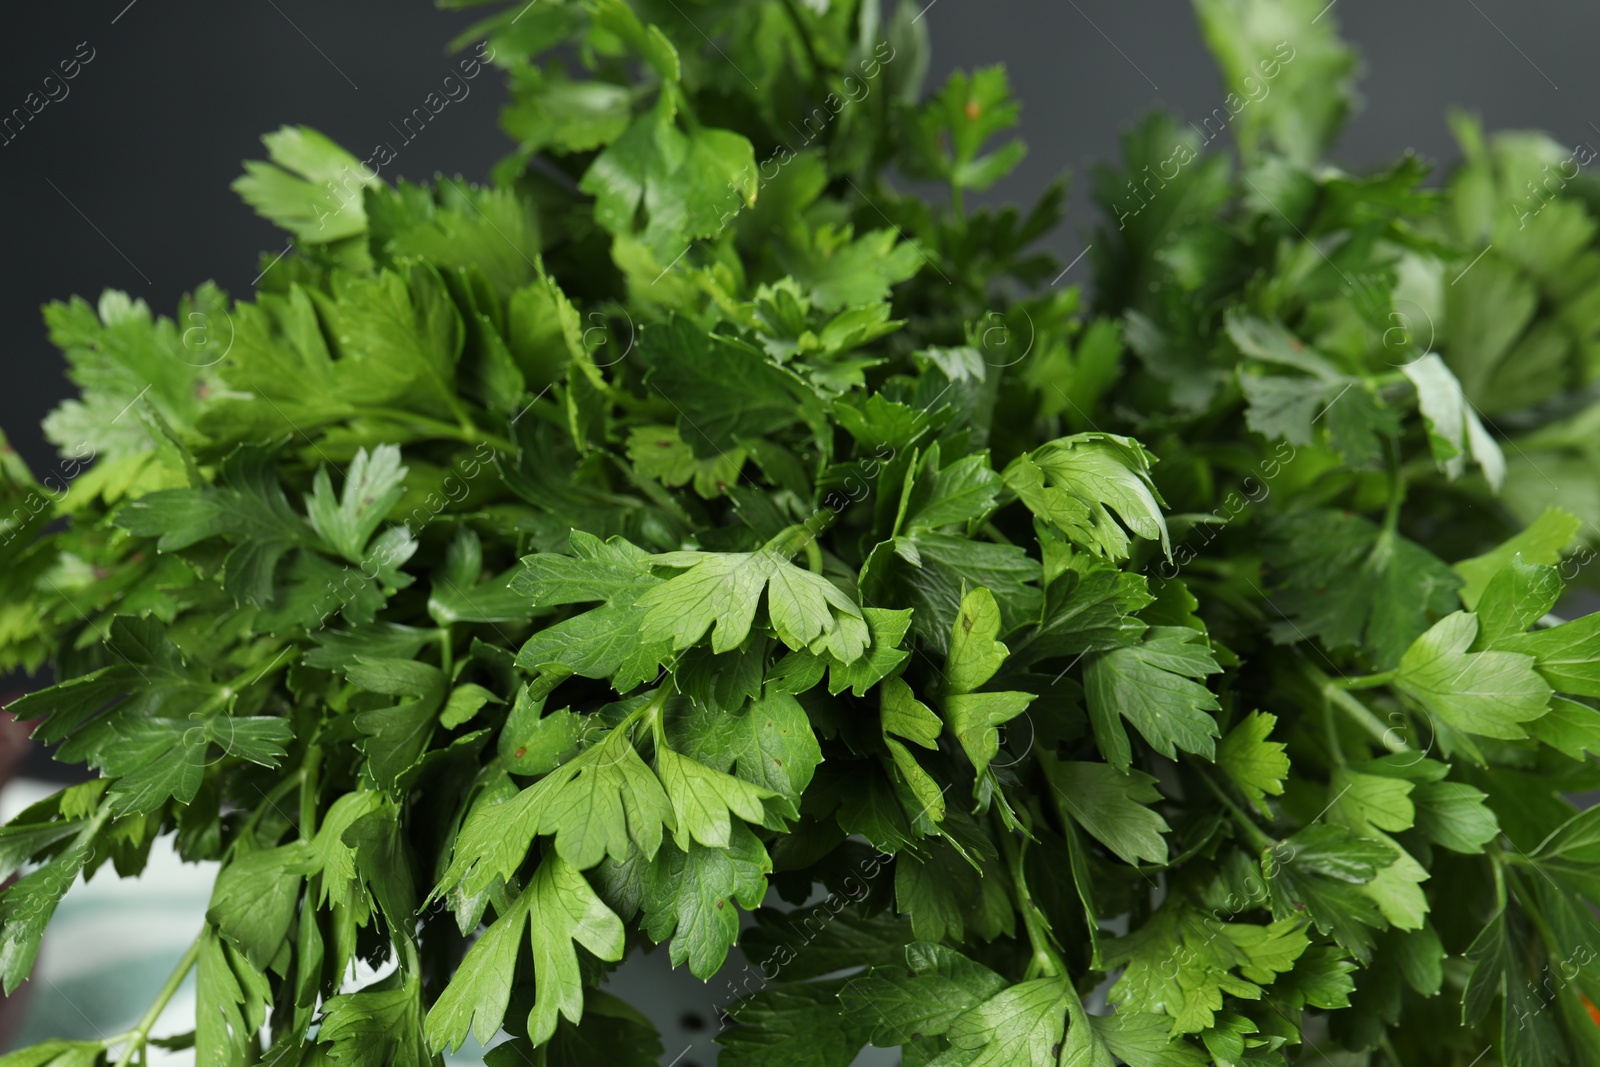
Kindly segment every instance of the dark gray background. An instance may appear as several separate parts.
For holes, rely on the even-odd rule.
[[[0,215],[5,253],[0,315],[4,328],[0,423],[31,464],[48,459],[37,421],[69,388],[42,328],[37,307],[48,300],[120,287],[170,315],[180,294],[210,277],[236,295],[247,295],[262,251],[282,249],[282,237],[242,205],[228,188],[243,159],[260,156],[259,135],[284,123],[308,123],[355,150],[392,137],[389,124],[412,110],[451,68],[442,45],[471,22],[471,12],[438,12],[421,0],[242,0],[224,5],[185,0],[95,0],[91,3],[13,5],[0,40],[0,114],[8,113],[84,40],[96,51],[63,100],[46,107],[15,141],[0,148]],[[1081,251],[1087,167],[1114,154],[1119,132],[1153,106],[1196,119],[1220,104],[1223,91],[1183,0],[934,0],[922,16],[933,36],[933,74],[995,61],[1007,63],[1023,106],[1023,131],[1032,151],[1017,174],[991,192],[990,199],[1027,201],[1063,170],[1074,172],[1073,227],[1054,241],[1064,263]],[[1491,127],[1538,126],[1566,143],[1589,137],[1600,118],[1592,54],[1600,8],[1567,0],[1413,0],[1405,4],[1338,0],[1324,17],[1337,21],[1365,56],[1364,105],[1338,147],[1337,160],[1352,168],[1372,167],[1409,147],[1447,163],[1455,153],[1443,121],[1448,107],[1481,112]],[[495,122],[503,91],[491,71],[402,150],[393,172],[418,180],[443,169],[480,180],[505,148]]]

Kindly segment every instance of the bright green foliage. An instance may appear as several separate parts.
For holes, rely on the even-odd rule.
[[[90,1067],[192,1043],[199,1065],[435,1064],[473,1038],[491,1065],[655,1064],[675,1053],[609,983],[614,968],[654,945],[706,986],[728,1067],[847,1067],[867,1044],[897,1048],[907,1067],[1265,1067],[1288,1064],[1442,1067],[1600,1064],[1600,817],[1567,799],[1600,788],[1600,615],[1572,617],[1600,541],[1600,192],[1550,140],[1453,121],[1466,161],[1438,185],[1415,157],[1362,177],[1323,162],[1351,105],[1355,61],[1321,0],[1196,0],[1229,99],[1193,126],[1153,115],[1096,176],[1091,305],[1036,243],[1060,221],[1063,185],[1026,211],[970,206],[1021,159],[1017,104],[999,67],[924,86],[930,54],[917,4],[548,0],[499,6],[459,42],[509,78],[512,152],[487,183],[391,184],[314,130],[279,129],[235,188],[295,241],[244,301],[204,285],[167,320],[119,292],[50,306],[45,320],[80,393],[45,420],[64,460],[41,479],[0,447],[0,665],[56,673],[10,707],[59,758],[97,772],[0,827],[0,985],[24,982],[58,901],[80,875],[139,872],[155,844],[221,866],[200,933],[156,1009],[195,973],[194,1031],[48,1043],[0,1057],[0,1067]],[[348,981],[358,958],[385,977]]]

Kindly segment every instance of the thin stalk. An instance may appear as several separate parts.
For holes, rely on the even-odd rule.
[[[1390,490],[1386,506],[1383,528],[1384,533],[1392,536],[1397,529],[1400,509],[1406,495],[1406,478],[1400,463],[1398,445],[1391,438],[1387,443]]]
[[[1329,752],[1336,767],[1343,768],[1348,764],[1342,748],[1334,715],[1332,702],[1324,699],[1322,714]]]
[[[319,774],[323,751],[314,737],[301,768],[299,810],[300,832],[302,840],[310,840],[316,834],[317,812],[317,797],[319,790]]]
[[[1256,846],[1264,850],[1275,847],[1279,842],[1261,829],[1247,813],[1235,803],[1217,783],[1205,771],[1199,771],[1200,778],[1230,813],[1236,823]]]
[[[1067,969],[1064,962],[1056,951],[1043,915],[1034,903],[1027,883],[1023,861],[1023,850],[1012,833],[1002,826],[997,828],[1010,871],[1019,906],[1033,953],[1028,969],[1028,977],[1054,977],[1066,975]]]
[[[438,637],[440,647],[441,669],[447,682],[451,679],[453,668],[453,643],[449,625],[447,624],[439,628]]]
[[[117,1067],[127,1067],[132,1061],[136,1052],[143,1052],[148,1041],[150,1032],[162,1012],[181,986],[190,971],[197,963],[202,940],[205,934],[197,936],[157,995],[155,1000],[145,1014],[127,1035],[129,1043],[117,1063]]]
[[[1394,730],[1388,726],[1364,704],[1346,690],[1354,688],[1366,688],[1383,682],[1353,685],[1339,683],[1360,682],[1382,677],[1378,675],[1369,676],[1365,679],[1332,679],[1310,664],[1304,664],[1304,670],[1309,680],[1327,699],[1389,752],[1411,751],[1411,747],[1399,738]]]
[[[508,439],[486,432],[463,416],[464,422],[458,425],[400,409],[378,408],[364,408],[358,414],[402,424],[431,435],[461,441],[472,444],[488,443],[500,451],[515,455],[517,446]]]
[[[1344,690],[1349,690],[1373,688],[1389,685],[1398,674],[1397,669],[1368,675],[1352,677],[1333,678],[1329,679],[1330,684]]]

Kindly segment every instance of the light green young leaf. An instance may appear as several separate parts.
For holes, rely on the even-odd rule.
[[[992,593],[987,588],[979,587],[972,590],[964,597],[952,634],[944,670],[945,692],[952,694],[971,693],[990,679],[1004,662],[1009,653],[1008,647],[997,639],[1001,624],[1000,612]]]
[[[1498,489],[1505,476],[1505,459],[1498,445],[1483,426],[1454,375],[1437,354],[1429,353],[1401,368],[1415,386],[1436,464],[1453,480],[1464,471],[1468,454],[1480,466],[1491,488]]]
[[[624,949],[623,922],[601,901],[582,874],[558,856],[546,856],[528,886],[471,949],[428,1015],[426,1029],[429,1048],[436,1054],[445,1049],[458,1050],[469,1032],[485,1045],[499,1029],[509,1001],[519,942],[527,928],[532,949],[536,996],[527,1022],[530,1040],[540,1045],[555,1032],[559,1015],[576,1024],[583,1016],[583,984],[574,942],[605,961],[621,960]]]
[[[711,648],[723,653],[741,644],[749,633],[762,592],[766,591],[769,618],[780,640],[793,649],[808,648],[816,655],[826,651],[844,664],[854,663],[865,651],[871,636],[860,606],[825,578],[793,565],[771,549],[749,553],[675,553],[653,558],[658,565],[687,568],[683,573],[645,592],[635,603],[646,612],[640,625],[646,642],[670,640],[674,648],[683,649],[699,641],[713,625]]]
[[[1283,795],[1284,781],[1292,770],[1284,743],[1267,740],[1278,721],[1275,715],[1252,711],[1236,724],[1216,747],[1216,762],[1251,803],[1264,814],[1270,812],[1264,797]]]
[[[748,822],[761,823],[763,819],[763,799],[777,795],[773,791],[713,769],[662,746],[656,753],[659,776],[676,818],[675,840],[680,850],[687,850],[691,839],[707,846],[723,849],[729,845],[732,829],[731,816],[736,815]]]
[[[1494,646],[1507,652],[1532,655],[1537,672],[1556,691],[1583,696],[1600,696],[1600,611],[1550,628],[1503,638]]]
[[[1535,656],[1513,652],[1468,652],[1478,634],[1477,615],[1459,611],[1443,618],[1414,642],[1402,657],[1394,685],[1444,722],[1463,731],[1488,737],[1514,739],[1527,736],[1521,724],[1541,717],[1549,707],[1552,689],[1535,669]]]
[[[1491,580],[1520,554],[1525,563],[1553,565],[1560,561],[1561,554],[1571,543],[1582,523],[1578,518],[1557,508],[1548,508],[1525,529],[1485,554],[1455,563],[1453,568],[1466,582],[1459,592],[1463,605],[1473,611]]]
[[[407,470],[401,463],[400,449],[392,445],[380,445],[369,455],[366,449],[360,449],[347,468],[342,493],[336,498],[325,466],[318,469],[312,493],[306,497],[306,508],[312,526],[328,545],[350,562],[361,564],[370,536],[405,492],[404,483]]]

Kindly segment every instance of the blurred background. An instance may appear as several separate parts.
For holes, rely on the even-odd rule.
[[[436,11],[427,0],[235,0],[91,0],[81,3],[11,5],[0,45],[0,120],[20,107],[28,122],[0,123],[0,323],[0,427],[35,470],[54,461],[37,424],[70,390],[38,315],[44,302],[119,288],[170,316],[180,295],[211,278],[235,296],[247,296],[265,263],[284,249],[282,236],[243,205],[229,188],[244,160],[262,155],[259,135],[287,123],[311,125],[362,156],[382,141],[403,146],[385,178],[427,179],[439,171],[480,182],[508,147],[496,124],[505,91],[488,70],[407,144],[394,127],[454,69],[444,44],[471,27],[474,11]],[[1073,176],[1069,224],[1050,243],[1064,266],[1082,253],[1092,219],[1085,194],[1092,164],[1115,157],[1120,133],[1153,107],[1196,122],[1221,104],[1224,92],[1185,0],[913,0],[933,38],[931,83],[953,70],[1004,62],[1023,106],[1022,131],[1031,155],[986,201],[1029,202],[1064,171]],[[1349,124],[1334,159],[1353,171],[1379,166],[1411,148],[1446,171],[1458,155],[1444,123],[1450,107],[1479,113],[1489,129],[1541,127],[1565,145],[1600,144],[1600,101],[1590,49],[1600,27],[1600,5],[1564,0],[1410,0],[1403,4],[1334,0],[1324,12],[1364,56],[1363,108]],[[208,891],[210,872],[179,871],[175,859],[132,886],[102,880],[71,895],[61,914],[73,931],[48,939],[26,1039],[97,1028],[143,1006],[143,992],[170,967],[168,927],[191,927]],[[705,990],[667,990],[659,953],[651,963],[624,971],[627,997],[655,989],[654,1015],[677,1067],[713,1063]],[[28,114],[64,61],[78,70],[36,114]],[[3,804],[8,815],[43,788],[19,782]],[[24,773],[36,779],[65,771],[32,753]],[[181,999],[172,1006],[176,1018],[193,1007]]]

